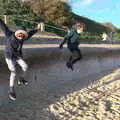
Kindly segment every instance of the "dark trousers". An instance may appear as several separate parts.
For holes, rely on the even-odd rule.
[[[71,56],[69,58],[68,62],[72,62],[70,63],[74,64],[81,59],[82,59],[82,55],[80,49],[77,47],[73,49],[71,48],[67,48],[70,50],[71,54]]]

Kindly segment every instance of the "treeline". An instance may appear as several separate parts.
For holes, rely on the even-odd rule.
[[[82,16],[77,15],[72,12],[71,11],[71,6],[66,2],[64,2],[60,0],[0,0],[0,11],[1,15],[0,17],[3,18],[3,15],[7,15],[8,24],[14,26],[23,25],[29,28],[35,27],[36,26],[36,22],[38,22],[42,21],[49,25],[51,25],[55,27],[61,27],[65,26],[70,29],[75,20],[79,20],[85,23],[87,32],[91,32],[91,34],[100,34],[104,32],[108,33],[110,31],[108,28],[101,24],[89,19]],[[59,31],[56,29],[50,28],[46,26],[46,30],[50,32],[54,32],[62,36],[66,35],[64,31]],[[23,21],[25,20],[29,20],[27,21]],[[28,22],[28,21],[32,21],[30,22]],[[33,20],[35,22],[32,22]]]
[[[68,26],[72,24],[72,18],[70,10],[71,10],[70,6],[65,2],[63,2],[60,0],[27,0],[0,0],[0,11],[1,15],[5,15],[9,16],[10,22],[14,21],[13,22],[13,24],[17,25],[21,23],[21,19],[23,20],[27,19],[28,20],[37,22],[42,21],[44,21],[52,24],[52,23],[57,25],[60,26]],[[26,26],[30,26],[31,23],[27,23],[26,21]]]

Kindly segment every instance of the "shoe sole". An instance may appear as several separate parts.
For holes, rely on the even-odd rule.
[[[73,71],[74,70],[72,66],[70,66],[70,69]]]
[[[27,83],[23,84],[26,86],[29,84]]]
[[[73,71],[74,70],[72,66],[71,65],[70,66],[68,62],[66,65],[68,69],[71,69]]]
[[[23,85],[27,86],[29,84],[27,83],[23,83],[18,81],[17,83],[19,86],[23,84]]]
[[[8,93],[9,95],[8,96],[10,100],[15,101],[17,99],[13,97],[9,94],[9,90]]]
[[[20,85],[21,85],[21,82],[18,81],[17,84]]]
[[[67,68],[71,68],[70,67],[69,63],[66,63]]]
[[[13,98],[13,97],[9,95],[9,99],[13,101],[17,100],[15,99],[17,98]]]

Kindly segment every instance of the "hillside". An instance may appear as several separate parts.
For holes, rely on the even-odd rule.
[[[80,16],[74,13],[72,13],[73,18],[81,21],[84,22],[87,28],[87,31],[90,32],[99,32],[97,33],[105,32],[106,31],[107,33],[109,28],[105,26],[100,23],[94,21],[82,16]]]
[[[75,20],[79,20],[84,23],[85,23],[86,27],[86,31],[88,32],[97,33],[101,33],[106,32],[107,33],[112,30],[111,27],[105,26],[104,24],[96,22],[96,21],[91,20],[88,18],[81,16],[78,15],[72,12],[71,15],[71,19],[68,18],[70,17],[67,18],[69,22],[69,23],[70,24],[65,26],[68,27],[68,28],[72,26],[72,23],[73,25]],[[55,33],[60,36],[64,36],[66,33],[63,31],[53,28],[46,26],[46,30],[47,32],[51,32]],[[55,25],[54,21],[51,22],[46,24],[48,24],[58,28],[60,27],[61,28],[60,26]]]
[[[113,31],[116,31],[118,28],[110,22],[107,22],[103,23],[103,25],[109,28]]]

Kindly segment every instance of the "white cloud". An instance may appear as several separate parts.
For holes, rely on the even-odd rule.
[[[109,9],[96,9],[92,10],[87,11],[92,14],[101,14],[109,11],[107,10]]]
[[[95,0],[83,0],[80,2],[80,6],[84,6],[92,4],[94,1]]]
[[[88,6],[92,4],[95,0],[79,0],[81,1],[72,2],[71,0],[72,7],[76,8]]]

